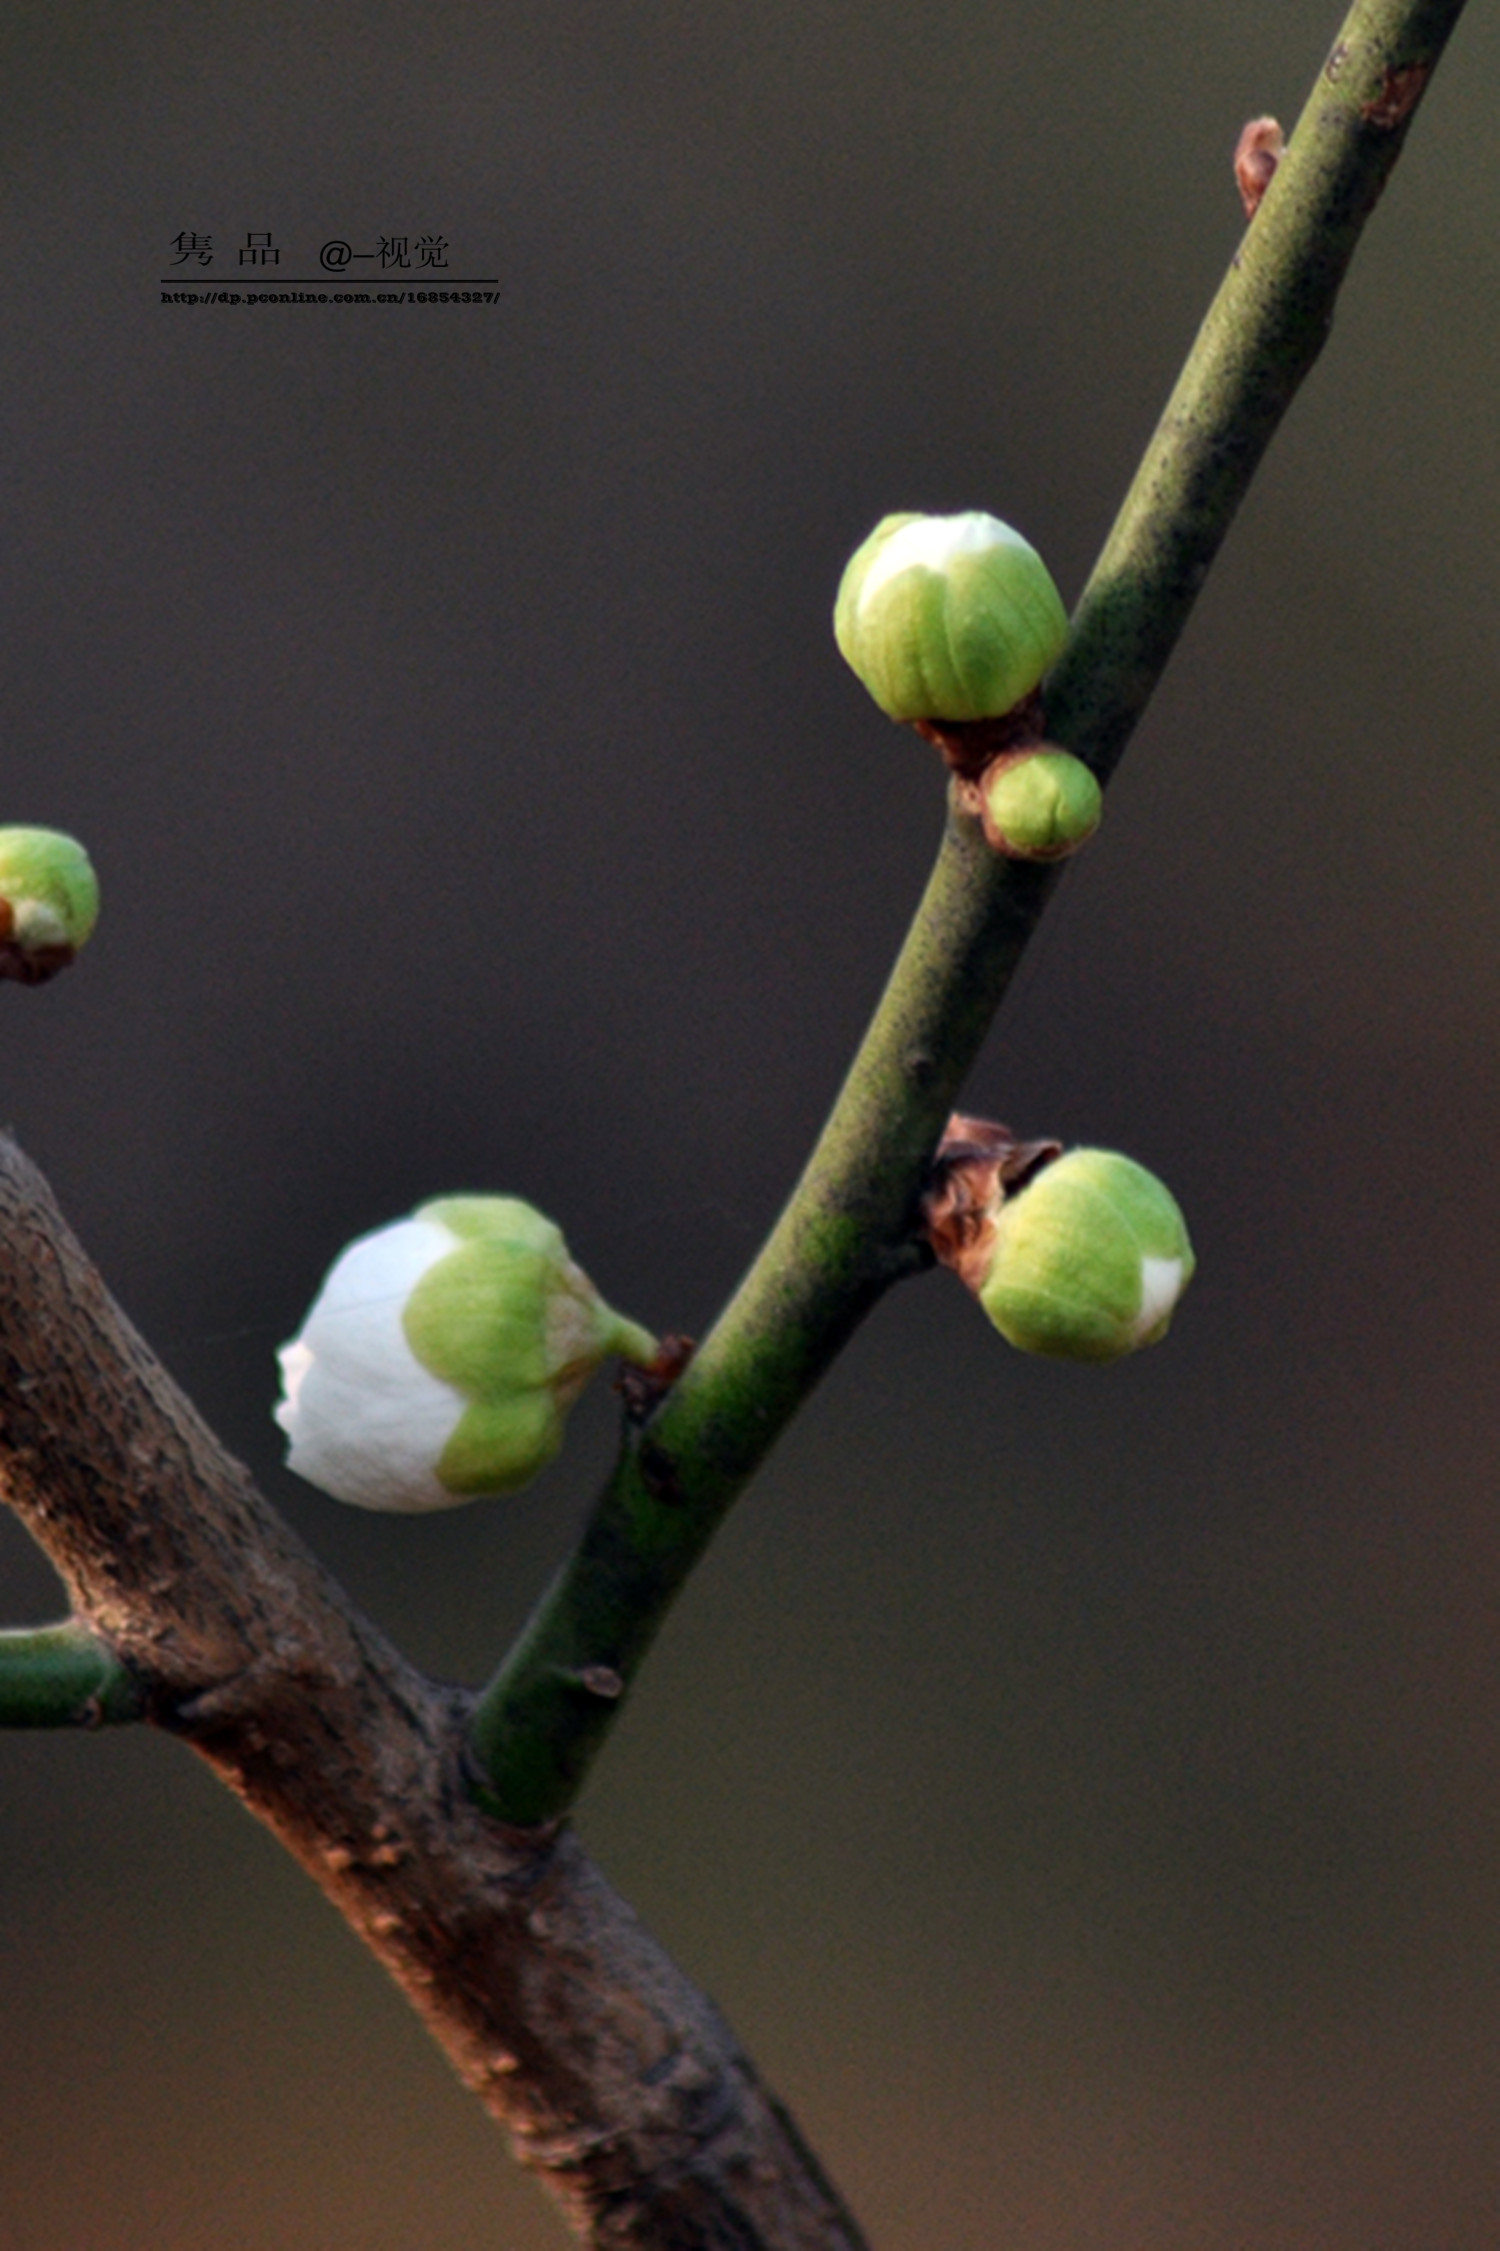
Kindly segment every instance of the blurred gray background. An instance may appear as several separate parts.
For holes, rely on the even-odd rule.
[[[105,919],[83,964],[51,989],[3,991],[4,1117],[46,1169],[117,1296],[358,1599],[437,1672],[482,1678],[561,1551],[610,1455],[612,1401],[588,1400],[563,1460],[524,1498],[435,1520],[370,1520],[322,1499],[279,1466],[272,1355],[345,1239],[445,1189],[522,1192],[556,1215],[607,1294],[643,1321],[702,1332],[787,1190],[883,979],[942,825],[937,764],[843,672],[827,618],[844,557],[887,509],[988,506],[1019,524],[1075,597],[1241,226],[1228,161],[1245,117],[1295,114],[1337,28],[1323,4],[658,0],[139,5],[11,0],[3,39],[3,817],[75,829],[97,856]],[[1358,261],[1332,342],[1273,453],[979,1071],[972,1103],[1028,1132],[1121,1146],[1166,1175],[1191,1217],[1201,1275],[1166,1347],[1108,1372],[1025,1362],[936,1276],[882,1306],[747,1499],[675,1617],[579,1817],[605,1867],[721,2002],[885,2251],[1492,2251],[1500,2236],[1500,1626],[1497,760],[1496,18],[1478,7],[1456,37]],[[305,1879],[177,1745],[0,1736],[0,2242],[5,2251],[559,2251],[561,2225]],[[163,306],[158,285],[182,231],[210,235],[227,285],[251,231],[307,275],[324,240],[443,234],[454,273],[498,276],[495,306]],[[53,1613],[51,1574],[7,1518],[0,1530],[0,1618]]]

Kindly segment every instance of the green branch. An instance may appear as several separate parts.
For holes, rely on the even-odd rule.
[[[1463,0],[1359,0],[1346,19],[1312,90],[1271,185],[1212,304],[1079,605],[1069,646],[1046,692],[1049,731],[1106,776],[1113,771],[1165,665],[1267,445],[1328,336],[1339,290],[1358,241],[1400,153],[1412,116],[1463,8]]]
[[[17,1728],[91,1726],[132,1721],[143,1717],[143,1699],[136,1679],[81,1621],[70,1620],[43,1628],[0,1630],[0,1726]]]
[[[1059,873],[994,856],[968,818],[951,813],[937,865],[882,1002],[806,1171],[768,1242],[688,1369],[644,1431],[629,1430],[616,1468],[577,1547],[476,1707],[471,1734],[477,1798],[501,1819],[524,1827],[566,1814],[671,1601],[753,1471],[871,1306],[894,1280],[925,1262],[915,1234],[917,1198],[934,1148]],[[1272,183],[1209,313],[1074,617],[1069,644],[1047,688],[1048,733],[1108,776],[1139,719],[1272,434],[1323,344],[1348,260],[1403,142],[1414,106],[1464,0],[1359,0],[1344,25]]]

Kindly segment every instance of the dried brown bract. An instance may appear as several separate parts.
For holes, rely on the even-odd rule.
[[[627,1417],[637,1424],[645,1422],[687,1367],[696,1348],[695,1339],[674,1332],[661,1339],[656,1356],[649,1364],[623,1363],[612,1387],[622,1399]]]
[[[1008,1191],[1022,1186],[1033,1174],[1061,1154],[1063,1144],[1051,1139],[1022,1142],[1004,1124],[955,1113],[949,1120],[931,1168],[922,1207],[928,1241],[936,1257],[975,1290],[989,1263],[994,1218]]]
[[[1234,175],[1247,220],[1253,219],[1274,175],[1286,146],[1284,132],[1276,118],[1265,116],[1247,122],[1239,137],[1234,155]]]

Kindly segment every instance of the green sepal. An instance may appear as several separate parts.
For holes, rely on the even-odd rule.
[[[1043,1356],[1088,1361],[1110,1361],[1163,1338],[1196,1264],[1181,1209],[1162,1182],[1132,1159],[1107,1150],[1077,1149],[1047,1165],[999,1209],[991,1262],[977,1295],[993,1323],[1012,1345]]]
[[[980,783],[985,833],[992,845],[1008,857],[1048,862],[1069,856],[1096,832],[1102,813],[1102,793],[1096,777],[1082,761],[1065,750],[1048,746],[1001,758],[988,768]]]
[[[85,847],[70,835],[45,827],[13,826],[0,829],[0,903],[8,913],[11,927],[0,933],[25,948],[81,948],[93,932],[99,913],[99,886]]]
[[[894,719],[968,722],[1006,714],[1035,689],[1066,643],[1068,620],[1060,595],[1039,555],[1016,531],[994,518],[977,511],[949,518],[925,518],[909,511],[886,516],[852,557],[843,575],[835,605],[834,627],[839,649],[877,703]],[[922,538],[892,551],[891,542],[921,526]],[[893,568],[906,545],[913,545],[913,559]]]
[[[439,1483],[454,1493],[488,1494],[509,1491],[527,1483],[560,1449],[566,1411],[600,1363],[613,1354],[648,1363],[658,1348],[650,1332],[613,1311],[571,1257],[561,1230],[531,1205],[518,1198],[471,1195],[433,1199],[412,1216],[443,1226],[457,1242],[416,1281],[402,1311],[402,1328],[415,1358],[468,1402],[434,1469]]]
[[[502,1237],[480,1236],[463,1243],[437,1261],[416,1282],[403,1310],[402,1323],[408,1343],[421,1364],[471,1400],[497,1400],[551,1381],[556,1372],[548,1350],[548,1314],[559,1284],[557,1257]]]
[[[529,1202],[517,1197],[468,1193],[430,1199],[417,1208],[412,1216],[441,1224],[462,1240],[491,1240],[513,1243],[567,1258],[562,1230]]]
[[[551,1391],[543,1388],[469,1406],[439,1455],[434,1471],[439,1483],[453,1493],[480,1497],[502,1494],[523,1487],[560,1452],[565,1430],[565,1414]]]

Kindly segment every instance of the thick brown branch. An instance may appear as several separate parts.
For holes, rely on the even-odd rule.
[[[11,1143],[0,1139],[0,1488],[61,1571],[77,1611],[142,1681],[149,1717],[187,1740],[295,1854],[401,1985],[453,2062],[594,2244],[834,2251],[859,2244],[854,2224],[715,2011],[605,1883],[570,1834],[505,1831],[477,1811],[460,1769],[469,1697],[420,1676],[354,1607],[227,1455],[107,1295],[36,1171]]]

